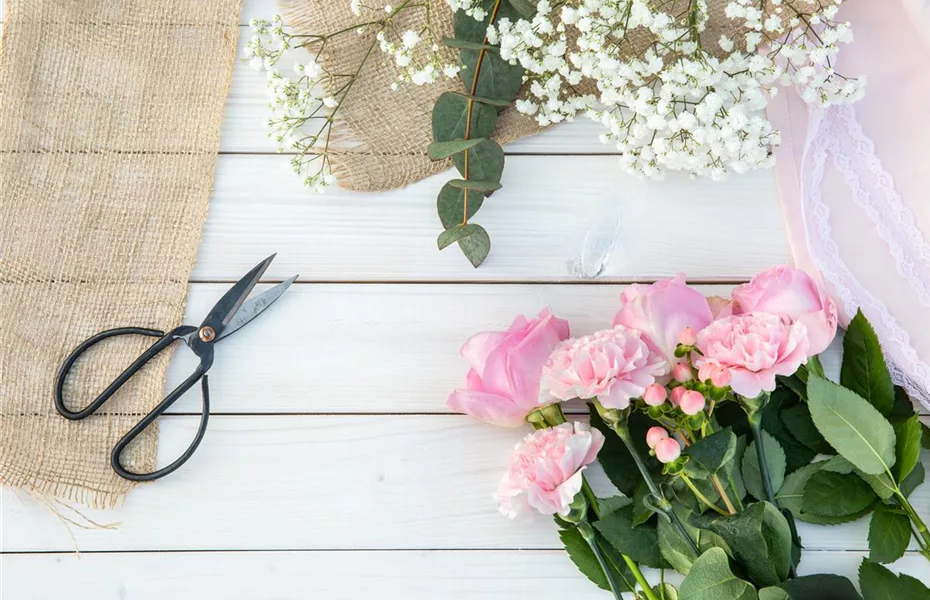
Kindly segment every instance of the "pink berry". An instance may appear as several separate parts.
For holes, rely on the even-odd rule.
[[[688,415],[695,415],[704,409],[705,405],[705,398],[701,393],[694,390],[687,390],[682,396],[680,404],[680,407],[683,412]]]
[[[732,379],[732,374],[728,369],[722,368],[718,368],[713,373],[711,377],[711,381],[714,386],[718,388],[724,388],[728,386]]]
[[[675,406],[679,406],[681,402],[682,397],[687,390],[683,387],[676,387],[672,389],[670,396],[670,402]]]
[[[656,447],[659,442],[669,437],[668,433],[663,427],[654,426],[647,431],[646,438],[647,445],[652,449]]]
[[[663,463],[671,463],[678,459],[681,454],[681,447],[678,441],[670,437],[668,437],[661,440],[655,447],[655,453],[658,460]]]
[[[692,371],[690,366],[686,363],[680,362],[673,367],[672,375],[674,379],[680,383],[684,383],[692,379]]]
[[[679,336],[679,343],[686,346],[692,346],[696,345],[697,341],[697,337],[695,331],[690,327],[685,327],[681,332]]]
[[[706,362],[698,369],[698,379],[703,382],[705,382],[711,379],[715,370],[718,368],[716,364],[712,362]]]
[[[667,398],[668,394],[666,388],[661,385],[653,383],[647,386],[643,394],[643,399],[649,406],[659,406],[663,404]]]

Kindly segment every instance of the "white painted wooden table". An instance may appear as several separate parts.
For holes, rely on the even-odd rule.
[[[211,377],[214,416],[202,446],[185,468],[168,478],[135,490],[117,512],[83,511],[99,523],[119,523],[115,529],[70,530],[40,504],[6,488],[0,494],[0,596],[5,600],[124,600],[203,599],[246,600],[396,598],[606,598],[579,574],[562,551],[550,519],[507,521],[497,514],[491,498],[512,446],[524,431],[497,429],[448,412],[443,403],[449,390],[461,383],[467,366],[457,353],[460,343],[475,331],[506,326],[515,314],[550,305],[581,334],[608,325],[624,281],[649,281],[685,270],[695,282],[719,285],[719,293],[764,267],[790,259],[771,172],[755,173],[721,184],[677,178],[649,186],[622,174],[591,123],[570,124],[508,146],[503,188],[482,208],[480,219],[495,243],[486,265],[474,271],[456,249],[436,252],[435,195],[448,175],[440,175],[401,190],[369,195],[334,190],[319,197],[302,188],[264,135],[264,78],[237,64],[227,108],[214,192],[189,296],[188,320],[197,321],[229,283],[270,252],[279,252],[266,281],[301,273],[301,280],[260,321],[221,346]],[[832,528],[800,527],[806,548],[801,572],[835,572],[852,576],[866,550],[867,521]],[[159,462],[166,463],[194,435],[199,398],[189,397],[162,419]],[[587,232],[613,228],[618,245],[596,280],[576,276]],[[912,551],[894,567],[930,581],[928,563]],[[273,0],[247,0],[241,21],[274,13]],[[182,350],[170,368],[168,387],[177,384],[194,363]],[[914,495],[917,510],[930,516],[930,484]],[[240,48],[249,32],[242,26]]]

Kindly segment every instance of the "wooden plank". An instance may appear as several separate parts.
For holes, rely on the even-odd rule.
[[[542,281],[578,280],[599,273],[604,280],[640,280],[686,272],[693,278],[718,281],[744,280],[765,267],[791,260],[771,173],[754,173],[723,183],[677,177],[648,185],[617,170],[614,157],[509,157],[503,188],[487,201],[477,220],[490,231],[494,247],[482,268],[474,269],[455,247],[439,253],[435,246],[440,227],[435,212],[435,196],[450,174],[440,174],[403,189],[374,194],[332,189],[323,194],[313,194],[285,172],[285,156],[221,156],[203,238],[193,276],[196,281],[235,280],[267,254],[279,252],[267,276],[280,279],[299,271],[305,280],[352,281],[420,280],[431,281],[519,280]]]
[[[559,549],[553,521],[536,514],[509,522],[497,513],[492,497],[514,444],[527,430],[503,429],[480,424],[465,416],[329,416],[225,417],[212,417],[209,432],[191,462],[172,476],[133,491],[119,512],[85,511],[96,523],[120,522],[117,529],[72,529],[71,534],[46,506],[3,488],[2,495],[3,551],[74,551],[155,550],[295,549],[345,550],[354,549]],[[800,524],[799,530],[807,548],[866,551],[868,521],[827,528]],[[168,417],[162,421],[158,464],[168,464],[192,439],[199,420],[193,417]],[[916,489],[910,500],[920,515],[930,515],[930,485]],[[603,494],[610,488],[599,469],[591,468],[592,485]]]
[[[480,552],[445,551],[409,552],[288,552],[191,553],[47,555],[4,555],[5,577],[1,591],[18,600],[45,600],[56,597],[102,600],[162,600],[166,598],[222,598],[226,600],[266,600],[288,598],[325,598],[329,600],[355,600],[368,597],[383,599],[426,600],[449,597],[452,592],[457,600],[511,600],[518,596],[540,600],[603,600],[605,594],[586,580],[562,551],[514,551]],[[858,565],[865,555],[861,552],[807,551],[799,570],[800,574],[837,573],[856,581]],[[922,556],[911,553],[890,567],[896,572],[906,573],[925,581],[930,580],[930,566]],[[647,576],[654,582],[658,573],[647,571]],[[679,579],[671,573],[668,580]]]
[[[549,305],[557,316],[568,320],[577,336],[610,326],[623,287],[612,285],[382,285],[310,284],[294,286],[255,323],[220,344],[210,376],[212,407],[215,413],[446,413],[445,400],[451,390],[462,385],[468,365],[458,354],[461,344],[475,332],[506,328],[517,314],[534,314]],[[224,284],[196,284],[191,287],[185,322],[198,323],[227,288]],[[171,390],[195,368],[196,360],[191,352],[179,349],[170,367],[167,385]],[[199,394],[193,392],[178,402],[172,412],[191,413],[199,411]],[[829,372],[838,374],[842,346],[837,341],[823,358]],[[730,286],[697,286],[704,294],[729,295]]]

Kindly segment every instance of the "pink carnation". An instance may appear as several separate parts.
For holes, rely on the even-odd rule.
[[[762,391],[772,392],[775,388],[775,375],[791,375],[807,360],[809,343],[805,326],[800,322],[793,323],[776,315],[761,312],[727,317],[718,320],[699,332],[697,346],[704,356],[697,356],[695,363],[699,368],[706,362],[710,361],[731,373],[730,385],[735,393],[749,398],[758,396]]]
[[[831,298],[804,271],[784,265],[770,268],[755,275],[750,282],[733,288],[731,313],[737,315],[752,312],[767,312],[790,318],[792,322],[802,322],[806,328],[810,343],[809,355],[820,354],[828,347],[836,335],[838,320],[837,307]]]
[[[492,424],[513,427],[523,425],[528,414],[539,407],[539,384],[543,367],[553,349],[570,335],[567,321],[554,317],[548,309],[544,309],[536,319],[528,319],[522,315],[518,316],[507,331],[479,333],[471,337],[463,346],[461,353],[473,366],[466,376],[466,388],[454,391],[448,398],[447,405],[453,411],[465,413]]]
[[[514,518],[529,506],[546,515],[559,514],[565,517],[569,512],[571,503],[582,488],[582,472],[588,464],[594,461],[604,442],[604,437],[599,431],[581,423],[564,423],[556,427],[538,430],[528,435],[517,445],[511,458],[510,468],[503,478],[498,488],[497,497],[501,513],[510,518]]]
[[[599,331],[591,335],[563,342],[553,352],[543,372],[543,390],[548,389],[554,397],[564,401],[574,398],[589,399],[598,398],[605,407],[619,409],[628,408],[631,399],[642,396],[647,386],[655,382],[655,378],[665,374],[666,363],[663,359],[652,354],[638,331],[618,326],[612,329]]]
[[[673,355],[683,331],[688,327],[697,332],[714,320],[706,297],[696,290],[686,285],[684,274],[679,274],[675,278],[658,281],[650,285],[634,284],[625,289],[621,297],[622,307],[614,317],[613,324],[640,330],[651,350],[666,360],[670,367],[681,360]]]

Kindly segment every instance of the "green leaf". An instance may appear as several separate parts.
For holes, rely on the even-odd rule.
[[[477,232],[480,226],[475,224],[464,224],[460,223],[442,232],[437,239],[437,243],[439,250],[441,250],[456,242]]]
[[[787,592],[778,587],[772,586],[759,590],[758,595],[759,600],[791,600]]]
[[[502,187],[499,182],[473,179],[452,179],[447,184],[453,187],[471,190],[475,190],[486,193],[496,191]]]
[[[876,475],[883,473],[895,464],[895,436],[891,424],[868,402],[853,392],[822,378],[810,376],[808,386],[810,410],[815,424],[828,443],[864,473]]]
[[[432,160],[438,160],[443,159],[464,151],[482,142],[487,141],[483,138],[475,138],[471,139],[458,139],[445,142],[434,142],[430,144],[427,151],[428,157]]]
[[[508,0],[509,3],[520,16],[525,19],[530,19],[537,13],[537,3],[532,0]]]
[[[657,597],[663,600],[679,600],[679,591],[671,584],[666,582],[657,585],[652,588]]]
[[[784,481],[786,470],[786,457],[784,451],[776,439],[767,432],[763,430],[762,437],[764,446],[766,461],[773,489],[777,493]],[[764,500],[765,496],[761,473],[759,466],[756,442],[752,442],[748,447],[742,459],[742,477],[747,490],[757,499]]]
[[[901,482],[899,484],[899,488],[905,497],[909,497],[914,490],[924,482],[925,474],[925,470],[922,463],[918,463],[908,476]]]
[[[501,58],[499,53],[493,52],[470,50],[461,50],[460,57],[463,67],[460,73],[466,90],[479,97],[498,100],[507,103],[514,99],[522,86],[524,70],[519,64],[513,65]],[[472,87],[474,73],[480,56],[481,64],[477,87]]]
[[[805,487],[802,505],[802,512],[809,513],[830,517],[842,517],[855,514],[872,505],[877,501],[876,495],[868,484],[855,474],[842,474],[822,470],[813,474]]]
[[[787,388],[782,387],[775,390],[761,412],[762,420],[762,428],[773,436],[781,446],[786,456],[786,473],[789,473],[811,462],[815,457],[817,453],[798,441],[785,425],[781,416],[781,412],[791,407],[802,403],[797,395]]]
[[[893,423],[910,418],[915,413],[913,403],[903,387],[896,385],[894,386],[895,398],[895,402],[891,414],[887,415],[888,419]]]
[[[481,265],[490,252],[491,244],[489,236],[485,229],[480,226],[476,226],[477,228],[472,234],[459,240],[459,246],[465,256],[471,263],[476,268]]]
[[[818,471],[821,467],[822,463],[811,463],[786,476],[783,484],[776,495],[776,500],[779,506],[790,511],[797,518],[799,518],[802,510],[802,502],[804,495],[804,490],[812,475]]]
[[[682,574],[687,575],[698,556],[692,551],[690,546],[681,536],[668,519],[660,517],[657,521],[657,531],[658,543],[661,555],[675,570]],[[682,520],[686,530],[693,538],[698,537],[696,528],[689,526],[685,517],[687,512],[682,506],[676,504],[672,507]]]
[[[781,411],[781,418],[788,431],[800,442],[813,451],[820,454],[832,454],[836,451],[830,446],[816,428],[811,417],[809,407],[805,404],[800,403]]]
[[[499,182],[504,168],[505,160],[504,150],[494,140],[484,140],[476,146],[470,149],[468,153],[469,161],[469,177],[474,179]],[[460,174],[464,175],[465,156],[463,152],[453,156],[453,163]]]
[[[856,469],[856,474],[868,484],[869,484],[876,495],[884,501],[889,499],[895,493],[895,484],[887,474],[873,475],[866,474]]]
[[[442,43],[446,46],[459,49],[478,50],[499,51],[501,48],[488,44],[453,38],[447,36],[442,38]]]
[[[864,559],[859,568],[860,587],[865,600],[903,600],[899,594],[899,580],[895,574],[880,564]]]
[[[897,481],[903,480],[920,461],[921,449],[922,428],[917,414],[908,419],[897,423],[894,427],[896,442],[896,462],[892,472]]]
[[[679,588],[682,600],[757,600],[758,596],[754,586],[743,580],[736,577],[730,568],[728,556],[721,548],[711,548],[702,554],[697,560]]]
[[[447,229],[463,222],[464,207],[464,189],[451,186],[447,182],[440,191],[437,201],[437,210],[443,227]],[[482,192],[470,191],[468,196],[468,219],[471,219],[482,205],[484,198]]]
[[[596,585],[602,589],[609,590],[609,583],[594,553],[579,531],[573,528],[560,530],[559,535],[566,551],[572,561],[581,572]],[[614,570],[614,579],[620,586],[627,585],[622,591],[630,590],[627,582],[633,581],[632,574],[624,562],[619,566],[612,561],[608,561],[609,568]]]
[[[925,449],[930,449],[930,426],[922,423],[922,447]]]
[[[434,141],[439,142],[446,142],[461,139],[488,138],[495,128],[497,117],[497,110],[485,104],[470,102],[462,96],[452,92],[445,92],[439,96],[434,106],[432,116],[432,126]],[[468,119],[469,104],[471,104],[471,130],[466,137],[466,126]]]
[[[791,579],[778,585],[778,588],[786,593],[785,597],[772,596],[772,598],[784,598],[788,600],[862,600],[852,583],[845,577],[829,574],[815,574]],[[760,592],[760,600],[764,598]]]
[[[613,548],[619,552],[628,556],[634,561],[645,566],[657,568],[663,568],[666,564],[659,551],[656,527],[644,524],[637,527],[633,527],[632,516],[632,506],[628,506],[603,517],[593,524],[595,528]]]
[[[813,513],[802,512],[798,517],[799,520],[809,523],[819,525],[825,525],[829,526],[842,524],[859,520],[873,511],[874,504],[857,513],[841,516],[830,516],[820,515]]]
[[[477,102],[500,108],[504,108],[510,106],[511,102],[482,97],[464,93],[465,92],[453,92],[467,99]]]
[[[655,513],[646,500],[651,493],[647,485],[644,480],[640,480],[636,485],[633,496],[632,503],[633,508],[632,521],[634,527],[647,522]]]
[[[909,600],[930,600],[930,589],[919,580],[909,575],[903,574],[899,574],[899,592],[900,590],[899,600],[905,598]]]
[[[791,563],[791,530],[785,518],[776,507],[766,502],[758,502],[750,505],[743,511],[732,516],[723,516],[701,517],[692,519],[693,524],[703,529],[708,529],[721,537],[731,550],[733,556],[745,569],[750,579],[759,586],[775,585],[787,578]]]
[[[873,328],[860,310],[849,324],[843,341],[844,351],[840,380],[842,385],[863,398],[884,415],[888,415],[892,412],[895,402],[894,386],[884,360],[880,344]]]
[[[697,478],[705,478],[720,471],[735,456],[737,438],[730,429],[725,429],[699,440],[687,448],[685,454],[691,458],[686,464],[685,469],[689,476]]]
[[[881,505],[874,512],[870,522],[868,538],[870,555],[868,559],[881,563],[890,563],[894,562],[903,556],[907,548],[911,535],[910,521],[907,515],[893,508]]]
[[[603,434],[605,439],[604,444],[598,455],[598,460],[611,483],[623,494],[628,497],[633,497],[636,485],[643,479],[632,457],[621,440],[603,421],[593,405],[589,405],[590,419],[591,426],[597,429]],[[659,467],[659,463],[655,458],[649,456],[649,450],[645,442],[645,433],[654,423],[641,413],[636,412],[630,415],[629,423],[634,444],[638,447],[640,453],[646,460],[647,467],[651,469]]]

